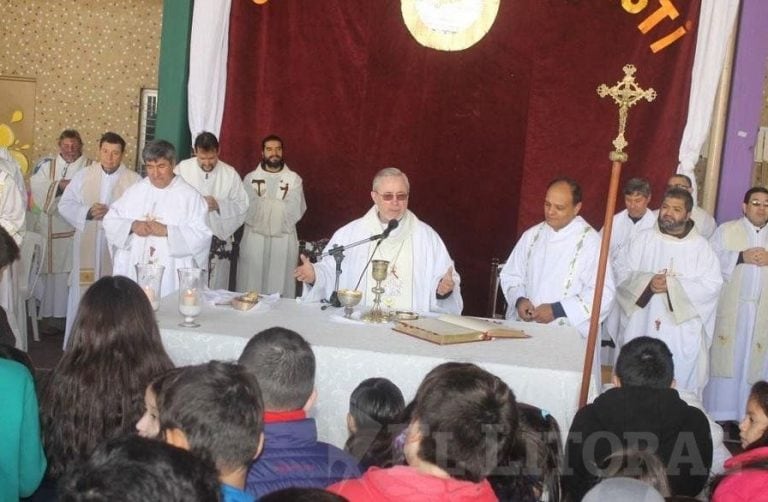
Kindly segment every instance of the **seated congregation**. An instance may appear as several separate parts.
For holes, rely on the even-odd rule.
[[[639,337],[622,347],[615,369],[614,386],[577,414],[566,439],[561,438],[559,424],[545,410],[516,401],[513,389],[498,377],[471,363],[447,362],[427,373],[410,403],[389,379],[365,378],[351,394],[346,425],[350,435],[343,449],[319,441],[311,409],[319,396],[314,385],[316,366],[313,349],[300,334],[277,326],[253,335],[236,363],[213,361],[201,365],[174,368],[162,345],[149,302],[132,280],[119,276],[101,278],[86,291],[73,326],[71,347],[40,388],[40,411],[31,367],[24,366],[25,354],[9,347],[2,351],[0,385],[8,399],[2,412],[3,436],[11,446],[2,450],[2,499],[82,501],[103,500],[342,500],[507,501],[619,500],[610,494],[642,494],[645,500],[712,495],[712,500],[753,500],[750,490],[762,490],[768,475],[763,469],[768,452],[768,382],[754,385],[742,427],[743,453],[726,461],[723,473],[711,479],[722,467],[713,463],[713,438],[706,415],[700,410],[683,402],[674,387],[672,353],[660,339]]]

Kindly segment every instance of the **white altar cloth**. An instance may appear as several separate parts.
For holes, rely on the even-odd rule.
[[[203,363],[212,360],[236,360],[251,336],[267,327],[282,326],[300,333],[312,346],[317,359],[316,382],[319,396],[311,414],[317,421],[319,439],[341,447],[347,438],[346,417],[350,393],[364,379],[370,377],[386,377],[400,387],[407,402],[412,399],[419,384],[429,370],[446,361],[472,362],[502,378],[514,392],[517,400],[541,407],[558,419],[564,439],[577,408],[586,342],[573,327],[560,327],[508,321],[503,323],[521,329],[533,337],[526,339],[510,339],[441,346],[392,331],[392,324],[374,325],[349,321],[341,317],[343,309],[330,308],[322,312],[318,303],[300,304],[295,300],[283,299],[271,306],[261,305],[245,313],[228,307],[205,305],[198,319],[199,328],[183,328],[178,325],[182,320],[177,308],[178,300],[175,293],[163,298],[157,317],[164,345],[170,357],[177,366]],[[598,393],[596,383],[591,381],[590,399]]]

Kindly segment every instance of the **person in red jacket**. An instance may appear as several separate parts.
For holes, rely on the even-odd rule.
[[[517,436],[518,414],[514,394],[501,379],[472,364],[466,363],[445,363],[432,370],[421,384],[411,407],[412,412],[405,439],[404,455],[408,465],[380,469],[372,466],[360,479],[342,481],[329,487],[328,491],[341,495],[351,502],[377,501],[456,502],[470,501],[487,502],[498,500],[486,478],[495,468],[509,438]]]
[[[758,381],[752,387],[747,404],[746,415],[739,425],[741,444],[745,451],[736,455],[727,460],[724,465],[726,472],[714,480],[712,486],[712,502],[728,502],[768,500],[768,381]]]

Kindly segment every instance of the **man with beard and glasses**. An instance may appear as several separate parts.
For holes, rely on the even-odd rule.
[[[712,362],[711,379],[704,393],[704,404],[715,420],[740,420],[746,407],[752,384],[757,381],[768,379],[765,349],[768,343],[768,189],[754,186],[745,193],[742,206],[744,217],[724,223],[717,229],[710,242],[720,260],[724,282],[715,325],[715,335],[711,352]]]
[[[207,222],[213,233],[211,248],[208,261],[205,265],[208,271],[208,284],[211,289],[229,289],[230,277],[230,269],[235,231],[243,224],[248,206],[248,198],[240,177],[234,167],[220,160],[219,155],[219,142],[215,135],[209,132],[203,132],[196,136],[194,144],[195,157],[179,162],[174,171],[196,189],[205,199],[208,207]]]
[[[276,292],[287,298],[295,298],[295,286],[293,271],[298,260],[298,244],[296,225],[306,211],[306,205],[301,177],[286,165],[283,156],[283,141],[279,136],[271,135],[262,140],[262,160],[255,170],[246,175],[243,181],[249,204],[246,216],[237,270],[237,291],[256,291],[270,294]]]
[[[126,142],[121,136],[113,132],[107,132],[101,136],[99,143],[99,161],[91,163],[75,175],[60,201],[59,210],[63,218],[76,229],[73,244],[73,261],[70,282],[64,342],[65,349],[82,294],[95,282],[102,277],[112,275],[112,254],[109,248],[102,224],[103,219],[112,203],[119,199],[128,188],[142,179],[138,174],[123,164]]]
[[[34,174],[30,178],[30,186],[33,203],[31,227],[46,240],[46,251],[35,295],[41,302],[39,316],[62,318],[66,316],[68,299],[68,283],[72,265],[73,237],[76,230],[59,214],[58,205],[64,191],[76,173],[88,164],[88,159],[82,154],[83,144],[80,134],[75,129],[66,129],[60,135],[58,141],[59,154],[54,157],[46,157],[37,163]]]
[[[677,388],[694,392],[699,398],[708,378],[708,356],[714,331],[715,312],[722,281],[718,259],[707,240],[697,232],[690,218],[693,202],[691,194],[684,189],[674,188],[666,192],[659,212],[658,225],[637,234],[624,249],[617,260],[617,300],[622,310],[620,346],[639,336],[645,335],[662,339],[673,353]]]

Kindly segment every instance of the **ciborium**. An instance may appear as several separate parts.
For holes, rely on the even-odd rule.
[[[390,318],[389,314],[382,311],[381,304],[381,295],[386,291],[380,284],[387,278],[389,261],[383,260],[373,260],[371,263],[372,276],[376,283],[372,290],[374,297],[373,306],[371,310],[362,316],[362,320],[379,323],[384,322],[388,322]]]
[[[359,304],[362,298],[362,291],[357,290],[345,289],[340,289],[338,292],[338,298],[342,306],[344,307],[345,317],[346,318],[350,319],[354,310],[353,307]]]

